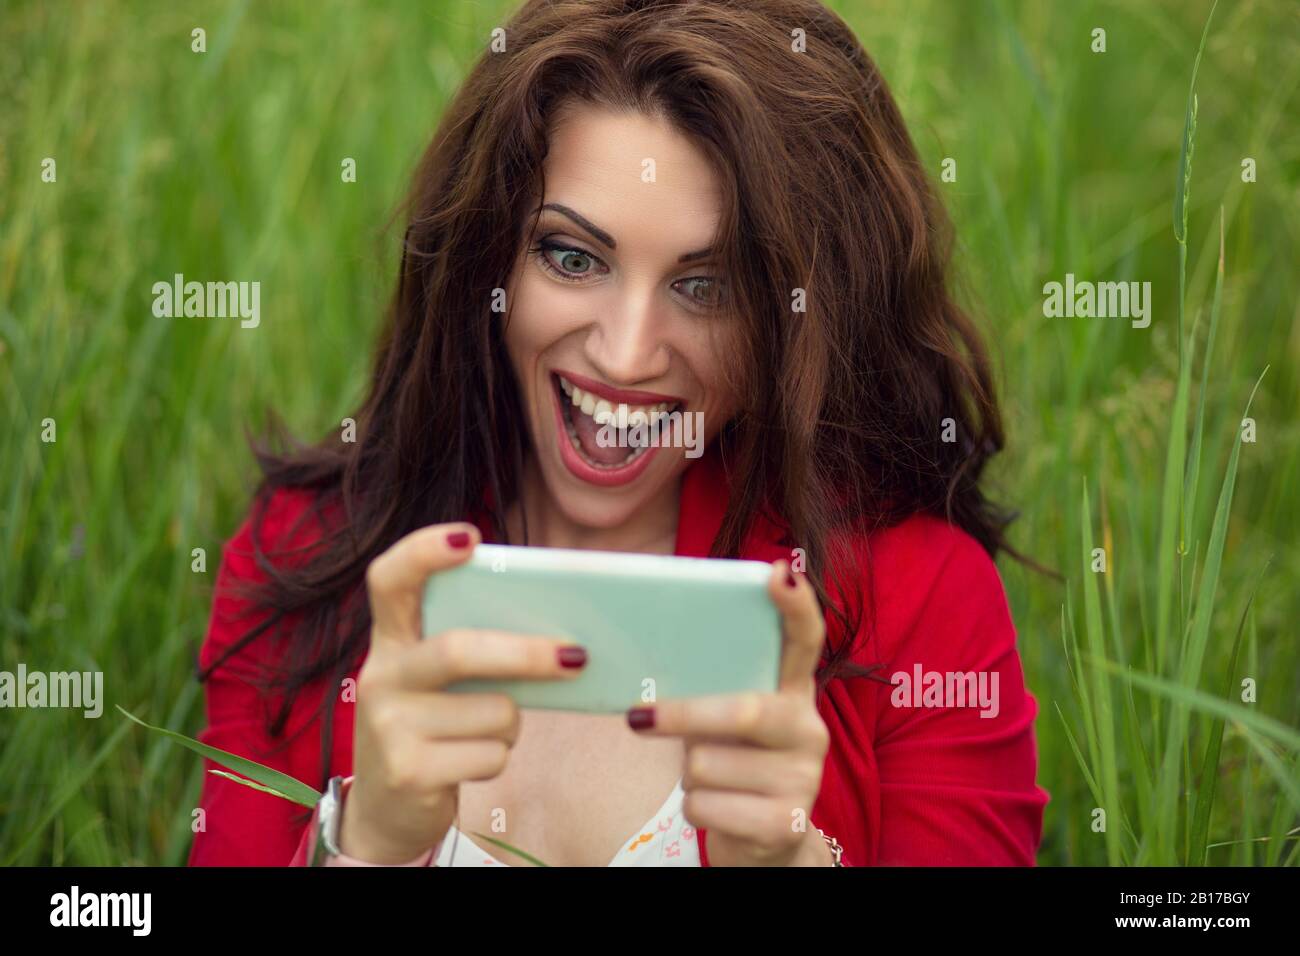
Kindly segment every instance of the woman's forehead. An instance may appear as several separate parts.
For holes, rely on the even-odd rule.
[[[545,193],[541,204],[556,204],[575,210],[619,241],[633,229],[639,235],[654,231],[672,238],[672,246],[683,251],[704,248],[712,244],[721,209],[721,194],[716,173],[703,150],[662,118],[638,112],[616,112],[601,107],[585,106],[569,110],[552,132],[544,168]]]

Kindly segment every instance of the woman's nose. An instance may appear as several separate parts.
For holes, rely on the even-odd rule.
[[[630,289],[606,310],[588,337],[586,347],[589,359],[611,384],[631,384],[663,376],[668,370],[670,358],[666,335],[667,322],[653,289],[636,290]]]

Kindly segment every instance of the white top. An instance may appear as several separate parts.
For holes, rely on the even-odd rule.
[[[672,791],[659,809],[645,824],[626,839],[607,866],[700,866],[696,830],[687,823],[682,812],[684,793],[680,777]],[[467,835],[452,825],[436,850],[436,866],[509,866],[486,852]],[[518,847],[529,853],[529,847]],[[513,842],[503,836],[505,842]]]

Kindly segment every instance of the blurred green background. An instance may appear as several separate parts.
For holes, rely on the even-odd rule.
[[[945,157],[957,159],[957,181],[939,185],[957,225],[962,296],[981,317],[996,353],[1011,445],[990,475],[995,492],[1019,510],[1013,543],[1064,574],[1064,583],[1001,560],[1030,687],[1038,700],[1039,781],[1049,792],[1041,864],[1297,862],[1300,555],[1297,215],[1300,183],[1300,7],[1288,0],[1220,3],[1200,63],[1186,268],[1189,437],[1204,401],[1200,471],[1176,554],[1168,548],[1166,461],[1179,376],[1178,255],[1172,212],[1191,70],[1210,2],[968,2],[845,0],[830,4],[850,22],[887,77],[935,180]],[[220,547],[242,518],[256,471],[242,433],[275,407],[301,436],[323,435],[355,407],[396,265],[394,210],[447,101],[514,2],[70,3],[2,0],[0,21],[0,669],[105,671],[105,715],[94,721],[60,709],[0,711],[0,864],[179,864],[185,860],[201,774],[199,758],[127,722],[113,705],[192,736],[202,725],[202,693],[191,664],[205,629]],[[242,330],[237,320],[154,318],[151,284],[179,272],[192,279],[259,279],[262,325]],[[1151,281],[1152,326],[1134,330],[1125,319],[1044,319],[1042,285],[1072,272],[1081,279]],[[1267,365],[1252,408],[1258,440],[1242,445],[1216,587],[1211,526],[1246,400]],[[1213,351],[1202,374],[1223,211],[1226,269]],[[1153,661],[1148,650],[1162,590],[1173,609],[1169,658]],[[1103,656],[1158,675],[1179,689],[1154,691],[1104,669]],[[1107,548],[1107,574],[1090,575],[1085,532]],[[207,574],[191,572],[191,548],[207,549]],[[207,29],[207,53],[191,52],[193,28]],[[41,182],[43,158],[57,160],[57,183]],[[44,418],[57,420],[57,443],[40,441]],[[357,182],[340,181],[343,158],[356,159]],[[1241,679],[1256,681],[1256,702],[1240,702]],[[1257,182],[1242,183],[1242,158],[1256,160]],[[1106,52],[1091,52],[1096,27],[1106,29]],[[1098,806],[1107,809],[1106,833],[1093,829]],[[1208,711],[1196,688],[1229,709]]]

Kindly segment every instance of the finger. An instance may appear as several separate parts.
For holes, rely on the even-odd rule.
[[[385,698],[380,710],[372,715],[372,720],[381,733],[406,732],[425,739],[455,740],[460,739],[499,739],[512,746],[517,740],[520,724],[519,708],[510,697],[502,693],[479,693],[449,694],[402,690]]]
[[[510,753],[510,746],[501,740],[493,739],[458,739],[429,741],[413,749],[403,758],[406,764],[405,773],[409,775],[409,782],[429,790],[444,788],[467,781],[488,780],[500,774],[505,767]]]
[[[825,635],[824,619],[814,589],[803,574],[793,572],[786,560],[775,561],[768,587],[769,594],[781,616],[783,637],[779,688],[783,690],[804,689],[810,685],[821,658]]]
[[[683,790],[712,789],[754,793],[765,795],[816,794],[820,788],[823,761],[811,753],[805,754],[710,742],[688,742],[684,761]]]
[[[485,629],[459,628],[439,633],[404,649],[403,653],[393,662],[396,686],[414,690],[436,690],[454,682],[471,679],[564,679],[579,676],[586,661],[586,651],[568,638],[546,635],[530,635]]]
[[[461,522],[427,526],[404,536],[369,564],[366,577],[374,634],[378,640],[417,641],[420,635],[420,610],[425,582],[431,574],[462,564],[470,557],[481,538],[477,528],[470,523]]]
[[[753,845],[761,852],[766,851],[774,854],[803,838],[799,826],[806,826],[810,808],[795,806],[788,799],[722,790],[704,789],[687,792],[683,802],[683,814],[693,827],[727,835]]]
[[[802,698],[774,693],[747,693],[661,700],[651,707],[632,707],[628,713],[629,725],[642,734],[660,736],[679,736],[729,742],[744,742],[775,749],[797,749],[802,746],[812,746],[818,738],[809,718],[808,704]]]

